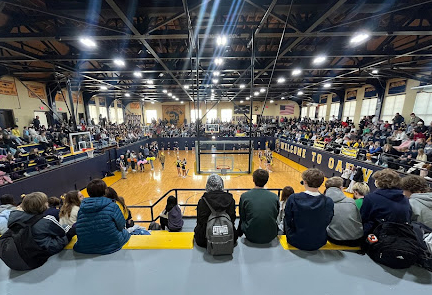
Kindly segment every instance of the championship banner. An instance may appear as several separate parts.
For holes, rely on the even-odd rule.
[[[62,90],[62,92],[57,91],[57,92],[55,96],[55,101],[60,101],[64,102],[64,99],[68,100],[67,99],[67,94],[65,90]]]
[[[106,99],[103,97],[99,97],[99,106],[104,107],[106,106]]]
[[[234,108],[234,114],[249,114],[250,112],[250,105],[235,105]]]
[[[377,96],[377,92],[374,86],[370,86],[365,88],[365,93],[364,97],[366,98],[370,98],[375,97]]]
[[[324,103],[323,104],[327,103],[327,99],[328,95],[324,94],[325,95],[320,95],[320,103]]]
[[[72,96],[74,104],[77,104],[79,100],[79,104],[83,104],[83,99],[81,95],[79,94],[81,93],[76,92],[72,92]]]
[[[130,109],[140,109],[140,103],[138,102],[131,102],[129,106],[130,106]]]
[[[30,85],[26,84],[26,85],[28,88],[28,93],[29,97],[34,98],[40,98],[46,101],[47,99],[45,89],[43,86],[39,85]]]
[[[166,120],[171,124],[178,126],[183,124],[184,123],[185,115],[185,106],[177,105],[163,105],[162,107],[163,115],[163,119]]]
[[[398,81],[390,83],[389,87],[388,94],[394,94],[405,93],[406,89],[406,80],[400,80],[402,81]]]
[[[351,91],[347,92],[346,99],[347,101],[351,100],[355,100],[357,95],[357,90],[353,90],[355,91]]]
[[[17,96],[17,92],[15,83],[14,79],[13,81],[0,80],[0,94],[7,95]]]

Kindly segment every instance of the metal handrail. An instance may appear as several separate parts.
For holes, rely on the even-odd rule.
[[[136,205],[128,206],[128,208],[139,209],[150,209],[151,216],[151,220],[145,220],[135,221],[133,222],[140,223],[144,223],[153,222],[160,218],[158,217],[154,218],[154,207],[160,202],[173,192],[175,197],[178,198],[178,192],[183,191],[205,191],[207,190],[203,188],[195,189],[186,188],[182,189],[171,189],[168,191],[153,204],[151,205]],[[235,188],[231,189],[225,189],[224,191],[228,192],[233,191],[248,191],[251,189],[249,188]],[[269,191],[277,191],[278,198],[280,198],[282,189],[278,188],[274,188],[270,189],[266,189]],[[195,207],[199,204],[179,204],[180,207]],[[238,204],[236,204],[236,207],[238,207]],[[184,216],[187,217],[191,217],[189,216]]]

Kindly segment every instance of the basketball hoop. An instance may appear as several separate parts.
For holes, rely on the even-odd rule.
[[[221,169],[229,170],[232,168],[228,165],[219,165],[215,168],[218,170],[223,170]]]
[[[83,149],[83,152],[84,150],[87,154],[88,158],[93,158],[94,156],[94,149]]]

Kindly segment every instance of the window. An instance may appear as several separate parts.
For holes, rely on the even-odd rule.
[[[115,107],[110,107],[109,110],[109,114],[110,122],[115,123],[117,123],[117,120]]]
[[[308,107],[302,107],[301,110],[301,118],[304,118],[308,116]]]
[[[122,107],[117,107],[117,123],[120,124],[124,123],[123,112],[123,111]]]
[[[340,104],[339,102],[337,103],[332,103],[331,106],[330,110],[330,114],[329,118],[332,118],[334,114],[335,118],[338,118],[339,114]]]
[[[384,105],[382,111],[381,119],[384,121],[389,121],[391,124],[393,117],[394,117],[396,113],[400,113],[402,112],[405,98],[405,95],[396,95],[394,96],[390,96],[386,97],[384,101]]]
[[[96,125],[97,124],[99,123],[99,118],[97,113],[97,109],[95,108],[98,108],[94,105],[89,105],[90,119],[90,120],[93,119]]]
[[[202,112],[200,108],[199,113],[198,114],[197,110],[193,109],[191,111],[191,123],[195,123],[197,121],[195,120],[202,117]]]
[[[104,118],[108,119],[107,112],[107,108],[105,107],[99,107],[99,114],[103,116],[101,117]]]
[[[346,101],[344,106],[343,115],[343,116],[342,120],[346,120],[347,117],[352,120],[354,117],[356,106],[356,102],[355,100],[353,101]]]
[[[318,109],[318,119],[320,120],[324,118],[325,120],[327,111],[327,105],[320,105]]]
[[[209,123],[214,122],[217,118],[217,110],[215,109],[211,109],[213,110],[207,110],[206,120],[208,120],[205,122]]]
[[[147,110],[145,111],[146,119],[146,124],[151,124],[152,122],[152,120],[157,120],[157,111],[155,110]]]
[[[423,92],[417,94],[413,111],[416,115],[417,116],[424,120],[425,124],[425,125],[429,125],[432,120],[432,93],[423,93]]]
[[[230,122],[232,119],[233,110],[231,109],[221,109],[221,118],[222,122]]]
[[[373,98],[371,99],[365,99],[362,101],[362,105],[360,117],[360,121],[364,116],[368,116],[375,115],[377,102],[377,98]]]
[[[316,106],[310,106],[309,109],[309,118],[314,119],[315,119],[316,113]]]

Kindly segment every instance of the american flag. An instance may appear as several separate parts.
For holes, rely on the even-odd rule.
[[[288,105],[280,105],[280,115],[289,115],[294,114],[294,105],[292,104]]]

